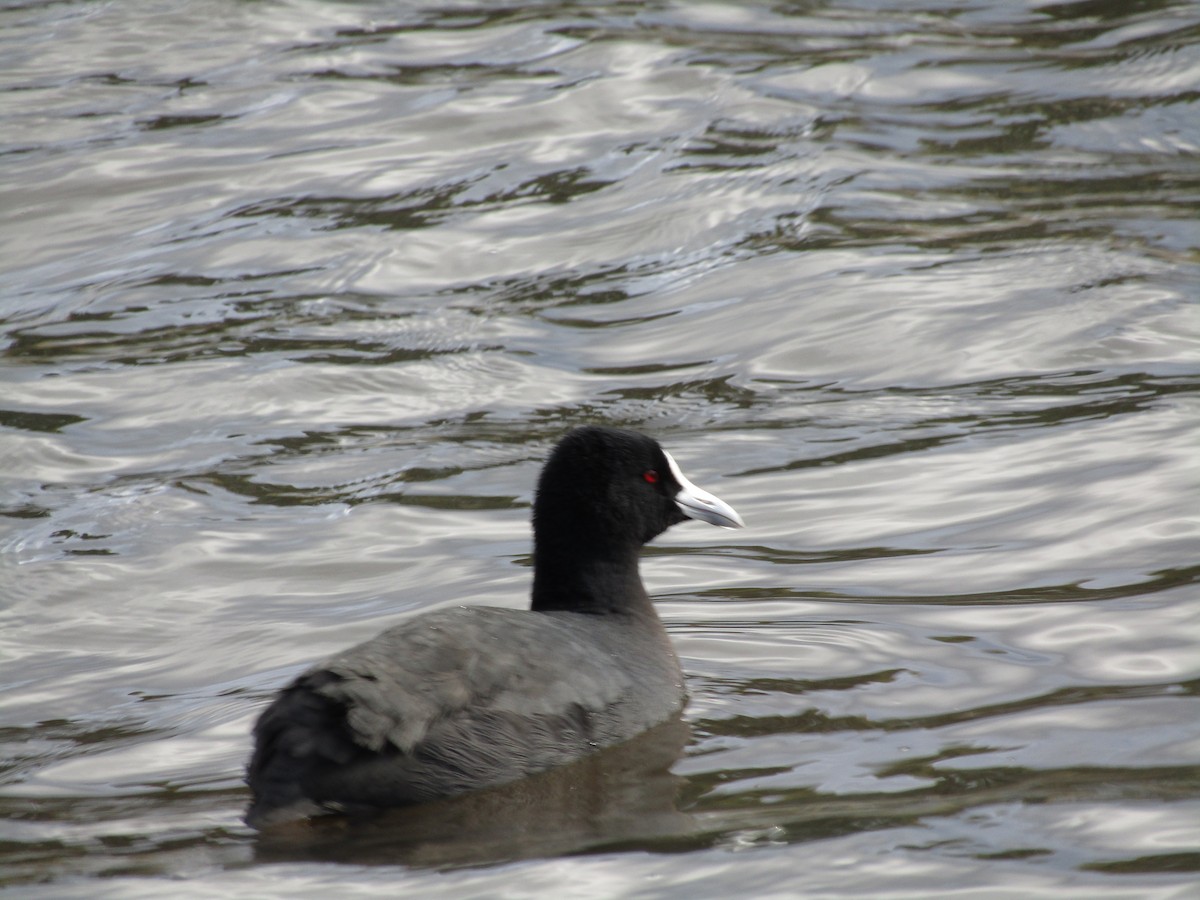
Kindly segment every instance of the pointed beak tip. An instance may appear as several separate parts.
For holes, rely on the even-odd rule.
[[[726,529],[733,530],[739,529],[746,526],[740,515],[730,508],[727,514],[720,516],[719,520],[716,518],[707,520],[712,524]]]
[[[676,505],[685,516],[720,527],[732,529],[744,527],[744,522],[738,513],[728,504],[710,493],[695,486],[685,477],[669,453],[664,452],[668,463],[680,489],[675,498]]]
[[[676,503],[681,512],[689,518],[727,529],[735,529],[744,527],[744,522],[740,516],[732,507],[715,497],[696,491],[683,498],[677,497]]]

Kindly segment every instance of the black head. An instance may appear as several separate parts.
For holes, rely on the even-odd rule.
[[[741,519],[730,506],[690,483],[672,459],[654,440],[636,432],[589,425],[573,430],[554,448],[541,473],[534,505],[535,564],[532,609],[602,613],[651,607],[638,574],[638,552],[641,546],[675,524],[692,517],[727,527],[741,527]]]
[[[641,547],[671,526],[692,517],[727,527],[739,527],[743,524],[733,508],[691,484],[656,440],[636,432],[597,426],[587,426],[574,429],[555,447],[540,476],[534,508],[534,528],[539,538],[550,538],[547,528],[591,542],[603,541],[617,547]]]

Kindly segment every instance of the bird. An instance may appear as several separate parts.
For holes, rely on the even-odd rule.
[[[639,549],[673,525],[692,519],[731,529],[744,526],[732,506],[692,484],[657,441],[639,432],[590,424],[570,430],[554,447],[540,472],[533,504],[533,582],[529,609],[461,605],[417,615],[315,665],[282,689],[257,719],[246,778],[252,797],[245,820],[258,830],[331,813],[355,814],[420,804],[508,783],[576,760],[629,739],[679,713],[686,699],[679,660],[639,576]]]

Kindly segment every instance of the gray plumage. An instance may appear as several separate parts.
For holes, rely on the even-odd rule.
[[[662,723],[681,708],[685,697],[678,660],[637,575],[637,551],[644,541],[693,513],[681,512],[684,495],[719,504],[716,524],[740,525],[735,512],[690,484],[651,438],[611,429],[589,428],[575,431],[559,445],[543,473],[535,506],[535,590],[532,610],[462,607],[419,615],[313,667],[284,689],[258,720],[248,778],[254,797],[246,820],[257,827],[329,810],[351,811],[413,804],[504,783],[564,764]],[[554,560],[542,564],[549,546]],[[553,524],[553,539],[543,536]]]

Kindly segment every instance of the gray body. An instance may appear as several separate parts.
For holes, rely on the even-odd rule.
[[[623,741],[673,716],[686,700],[678,661],[654,610],[606,615],[463,607],[418,616],[312,668],[286,689],[262,717],[255,732],[260,745],[251,764],[251,776],[263,774],[262,791],[247,820],[259,826],[332,808],[345,810],[413,804],[507,782],[573,761],[598,749]]]

